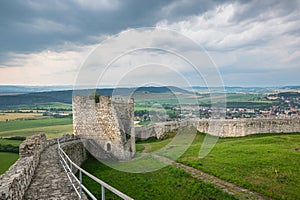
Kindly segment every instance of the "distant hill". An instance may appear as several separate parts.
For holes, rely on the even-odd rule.
[[[29,93],[14,95],[10,95],[0,96],[0,109],[8,109],[12,107],[12,106],[21,105],[33,105],[52,102],[57,102],[71,104],[72,100],[72,90],[68,90],[66,91],[57,91],[45,92]]]
[[[30,93],[37,92],[54,91],[67,90],[71,90],[72,88],[72,86],[23,86],[5,85],[0,85],[0,93]]]
[[[209,89],[214,90],[221,92],[219,91],[226,90],[224,91],[230,93],[239,92],[266,92],[272,90],[274,90],[274,88],[266,87],[236,87],[226,86],[222,88],[220,87],[213,87]],[[208,88],[206,87],[194,86],[190,88],[193,90],[195,90],[201,92],[208,91]],[[189,89],[188,87],[187,89]]]
[[[63,88],[69,86],[48,86],[44,87],[18,86],[0,86],[0,110],[27,108],[33,109],[38,107],[41,108],[48,108],[55,103],[64,107],[71,108],[72,99],[72,95],[91,95],[96,89],[86,89],[74,91],[70,89],[68,90],[63,90]],[[181,88],[172,86],[154,87],[148,86],[150,87],[128,88],[115,88],[117,89],[109,88],[97,89],[96,92],[104,96],[133,96],[137,101],[163,99],[176,101],[177,97],[183,98],[189,100],[186,102],[194,102],[195,97],[199,98],[203,105],[209,103],[209,95],[206,87]],[[235,94],[251,92],[262,93],[276,90],[276,88],[265,88],[255,87],[251,88],[239,87],[224,87],[227,94]],[[241,100],[239,96],[233,96],[237,98],[232,104],[232,96],[229,95],[227,107],[234,103],[235,107],[240,101],[244,105],[246,100],[249,101],[249,99],[243,99]],[[292,94],[290,93],[281,93],[282,96],[289,96]],[[288,86],[286,88],[296,88],[299,86]],[[295,92],[294,96],[298,96],[300,94]],[[219,88],[215,88],[215,92],[217,92]],[[49,91],[42,91],[44,90],[51,90]],[[34,91],[36,92],[29,92]]]
[[[296,90],[300,90],[300,86],[285,86],[280,88],[281,89],[289,89]]]
[[[56,91],[38,92],[28,93],[24,93],[24,91],[30,91],[26,89],[21,91],[22,88],[18,88],[18,92],[23,92],[22,94],[12,95],[4,95],[0,96],[0,109],[7,109],[13,106],[22,105],[35,105],[52,102],[56,102],[70,104],[72,103],[72,99],[73,91],[71,90]],[[114,89],[110,88],[102,89],[97,89],[96,92],[104,96],[124,96],[135,93],[136,94],[166,93],[170,93],[179,92],[183,94],[189,94],[192,93],[186,90],[171,86],[172,87],[151,87],[129,88],[120,88]],[[96,91],[92,89],[86,90],[79,90],[73,93],[75,95],[89,95]],[[12,92],[12,90],[9,91]],[[17,92],[17,90],[14,91]]]
[[[300,93],[296,92],[282,92],[277,94],[279,95],[277,96],[287,98],[289,97],[290,98],[300,98]]]

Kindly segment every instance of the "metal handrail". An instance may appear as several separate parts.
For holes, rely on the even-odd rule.
[[[86,171],[73,162],[64,151],[61,147],[60,143],[58,138],[57,142],[58,144],[58,153],[60,162],[62,165],[66,173],[69,180],[70,180],[71,184],[74,189],[80,200],[83,198],[83,191],[85,191],[87,195],[93,199],[93,200],[97,200],[97,199],[82,183],[82,173],[83,173],[92,179],[96,182],[101,185],[101,188],[102,200],[105,200],[105,188],[109,190],[121,198],[125,200],[132,200],[134,199],[124,194],[118,190],[99,179]],[[72,171],[73,167],[75,167],[78,171],[79,169],[79,180]],[[78,186],[75,185],[74,181],[77,182]]]

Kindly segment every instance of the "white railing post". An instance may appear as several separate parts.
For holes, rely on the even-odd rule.
[[[81,199],[83,198],[83,192],[87,192],[85,193],[94,200],[98,200],[97,199],[82,183],[82,173],[83,173],[101,185],[102,200],[105,200],[105,188],[106,188],[115,194],[123,199],[128,200],[134,200],[130,197],[129,197],[101,180],[86,171],[73,162],[63,150],[60,145],[59,140],[57,140],[58,144],[58,148],[59,160],[62,165],[71,184],[78,196],[80,200]],[[75,169],[79,170],[79,181],[77,176],[71,171],[74,166],[76,168]],[[78,188],[75,183],[79,184],[79,190],[78,192]]]
[[[82,173],[80,169],[79,171],[80,185],[80,199],[82,199]]]
[[[105,200],[105,188],[102,184],[101,186],[101,190],[102,196],[102,200]]]

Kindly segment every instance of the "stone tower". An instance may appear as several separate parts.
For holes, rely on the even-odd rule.
[[[116,158],[120,160],[129,160],[135,155],[135,139],[133,118],[134,114],[134,100],[132,99],[113,98],[109,96],[99,96],[99,103],[96,103],[95,99],[88,96],[72,96],[73,118],[73,126],[74,134],[80,136],[81,138],[91,140],[98,145],[107,153],[112,154]]]

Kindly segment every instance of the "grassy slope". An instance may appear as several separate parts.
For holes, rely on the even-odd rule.
[[[19,157],[19,155],[15,153],[5,152],[0,152],[0,174],[2,174],[7,170],[8,170],[11,165],[16,162],[16,161]],[[4,161],[6,162],[3,162]]]
[[[113,169],[105,165],[90,157],[83,165],[82,167],[93,174],[111,185],[117,189],[130,196],[135,199],[234,199],[233,197],[215,188],[209,184],[204,183],[193,178],[188,174],[182,170],[169,166],[154,172],[142,173],[136,174],[121,172]],[[101,197],[101,187],[93,181],[87,177],[83,177],[84,184],[100,199]],[[118,199],[115,195],[106,190],[106,199]]]
[[[27,136],[32,135],[43,132],[46,133],[47,137],[53,137],[68,133],[72,133],[72,119],[70,118],[49,118],[45,119],[26,120],[18,121],[20,120],[5,122],[0,122],[0,137],[22,136]]]
[[[205,134],[198,134],[193,144],[179,161],[217,176],[223,179],[251,189],[271,197],[278,199],[296,199],[300,196],[300,191],[299,187],[300,183],[300,165],[299,160],[300,156],[300,152],[294,149],[300,147],[300,134],[288,134],[266,135],[255,135],[247,137],[236,138],[220,139],[208,156],[202,159],[198,159],[199,150]]]

